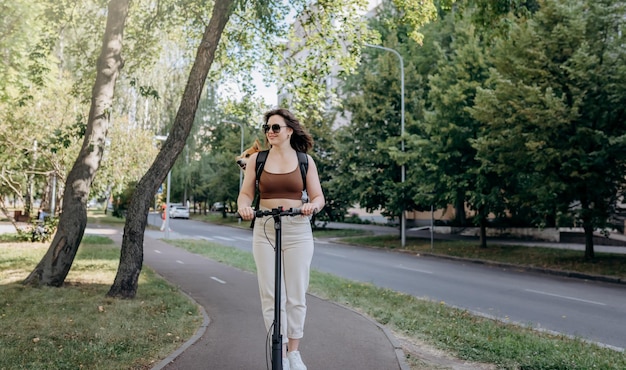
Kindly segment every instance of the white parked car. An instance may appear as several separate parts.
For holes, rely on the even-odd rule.
[[[216,212],[216,211],[220,211],[220,212],[224,210],[225,208],[224,204],[221,202],[216,202],[212,205],[211,210],[211,211]]]
[[[170,218],[180,218],[189,219],[190,215],[190,213],[188,207],[182,206],[174,206],[176,207],[171,207],[170,212]]]

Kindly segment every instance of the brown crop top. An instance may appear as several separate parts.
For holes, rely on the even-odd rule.
[[[303,187],[302,176],[299,167],[295,167],[297,168],[288,173],[280,174],[271,173],[264,170],[260,178],[259,184],[260,198],[263,199],[288,199],[301,200]]]

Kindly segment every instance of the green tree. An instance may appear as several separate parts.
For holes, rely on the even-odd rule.
[[[129,205],[121,251],[120,262],[114,282],[107,295],[112,297],[133,298],[137,292],[139,274],[142,268],[143,260],[143,245],[144,233],[147,222],[147,215],[154,195],[179,155],[182,151],[193,124],[201,94],[222,33],[235,7],[235,2],[231,0],[225,0],[214,4],[211,18],[206,27],[195,58],[182,98],[178,112],[169,134],[154,162],[139,182]]]
[[[310,118],[305,121],[305,125],[314,139],[314,146],[311,154],[309,153],[315,161],[318,171],[322,187],[326,200],[326,204],[323,209],[323,213],[318,215],[315,219],[323,221],[333,221],[342,220],[351,204],[348,199],[342,196],[340,189],[332,185],[338,170],[339,163],[335,155],[335,138],[333,128],[338,113],[331,110],[319,112],[316,114],[306,114]],[[317,120],[311,117],[317,117]]]
[[[343,91],[347,97],[344,103],[349,123],[338,129],[336,136],[336,152],[333,156],[337,168],[329,187],[333,189],[334,197],[359,206],[369,211],[381,209],[384,215],[390,217],[399,217],[401,210],[413,210],[418,207],[413,201],[414,190],[401,182],[401,164],[408,166],[407,177],[411,177],[413,172],[405,154],[401,152],[401,75],[398,57],[391,52],[365,47],[363,51],[363,62],[354,76],[348,78]],[[399,26],[393,29],[385,27],[397,15],[393,11],[385,14],[381,21],[372,21],[372,27],[380,33],[383,46],[396,50],[403,56],[404,62],[405,96],[405,134],[415,134],[419,132],[416,122],[421,113],[421,104],[419,98],[422,94],[421,78],[417,73],[417,66],[409,61],[409,57],[418,53],[419,45],[409,37],[410,29],[406,26]],[[413,148],[407,146],[406,151],[410,152]]]
[[[52,174],[56,175],[59,185],[63,185],[65,177],[78,148],[77,143],[84,130],[84,123],[80,115],[74,116],[74,108],[78,101],[69,94],[72,85],[61,79],[52,81],[49,86],[42,88],[32,88],[28,93],[32,98],[23,101],[21,105],[1,104],[5,109],[0,110],[0,168],[0,194],[10,194],[25,202],[24,214],[31,215],[36,212],[32,207],[33,198],[43,198],[49,202],[41,205],[48,208],[50,200],[46,198],[44,190]]]
[[[43,1],[35,2],[16,1],[0,3],[0,11],[3,15],[0,25],[0,49],[2,49],[0,68],[0,145],[3,149],[0,153],[0,164],[2,168],[0,179],[0,193],[11,194],[24,202],[24,214],[29,215],[33,213],[32,205],[34,197],[41,197],[48,201],[43,190],[53,173],[61,180],[66,172],[64,158],[69,151],[75,149],[65,132],[64,125],[70,126],[75,115],[66,113],[73,110],[77,102],[71,95],[68,85],[68,76],[63,70],[58,68],[52,54],[50,38],[55,33],[59,23],[47,11],[50,4]],[[54,142],[58,135],[64,136],[62,146]]]
[[[209,207],[213,202],[223,202],[233,208],[238,196],[240,169],[235,162],[235,157],[241,154],[241,130],[243,126],[244,141],[243,145],[245,149],[252,145],[255,139],[264,139],[258,135],[260,131],[260,124],[257,120],[267,108],[260,98],[246,95],[239,99],[225,98],[220,99],[213,87],[209,86],[200,102],[193,129],[195,133],[188,139],[186,148],[189,152],[189,160],[180,158],[177,163],[181,174],[186,173],[189,191],[188,198],[208,202]],[[184,193],[183,187],[177,190],[173,188],[176,193]]]
[[[102,160],[97,176],[92,184],[90,193],[91,197],[100,198],[106,195],[120,193],[132,182],[136,183],[146,171],[150,163],[155,157],[157,153],[157,148],[152,130],[148,130],[129,127],[127,122],[121,120],[113,124],[108,133]]]
[[[63,27],[55,39],[52,33],[45,45],[56,45],[64,68],[73,70],[75,78],[72,96],[82,97],[90,94],[85,92],[86,80],[96,78],[91,93],[91,106],[84,133],[82,148],[68,176],[64,192],[60,226],[47,254],[25,281],[26,283],[56,285],[62,284],[71,265],[86,225],[86,205],[94,178],[99,168],[108,143],[107,136],[111,121],[116,112],[113,104],[113,92],[123,64],[121,53],[121,35],[127,30],[126,49],[129,56],[127,66],[131,73],[127,83],[131,95],[158,98],[158,94],[152,86],[140,84],[142,80],[132,75],[149,64],[158,53],[158,37],[172,25],[166,21],[177,18],[166,15],[160,6],[171,7],[175,2],[148,3],[144,8],[145,2],[133,2],[132,7],[134,13],[128,28],[125,28],[129,5],[128,1],[122,2],[114,0],[109,3],[108,11],[103,12],[99,3],[86,2],[77,7],[71,7],[64,2],[46,2],[47,12],[52,19],[59,18],[55,24],[77,26],[68,28],[77,32],[67,32]],[[128,169],[119,177],[120,187],[135,180],[133,172],[142,166],[133,167],[129,157],[144,160],[141,145],[127,146],[115,144],[113,154],[119,159],[124,159],[124,166],[112,166],[110,174],[115,177],[115,169]],[[105,18],[107,23],[100,57],[94,59],[94,43],[90,42],[101,29]],[[143,144],[150,148],[150,133],[134,130],[131,135],[136,139],[135,144]],[[127,109],[128,128],[133,129],[139,127],[135,108],[131,106]],[[75,19],[93,19],[93,22],[78,24]],[[89,65],[97,67],[87,72]],[[125,117],[124,112],[117,112],[120,116]],[[76,13],[85,16],[76,18]],[[107,183],[109,188],[116,184]]]
[[[585,232],[585,258],[594,258],[593,239],[594,230],[605,227],[619,196],[623,194],[626,169],[626,129],[624,125],[626,114],[626,54],[623,30],[626,17],[625,3],[616,0],[586,1],[546,0],[532,19],[515,26],[507,39],[500,40],[495,51],[494,62],[496,68],[492,73],[491,88],[479,91],[472,116],[484,123],[484,130],[476,145],[482,170],[497,173],[499,177],[514,183],[517,194],[506,193],[502,195],[519,203],[531,204],[541,213],[550,214],[573,215],[577,224],[581,224]]]
[[[289,35],[289,42],[277,51],[286,56],[275,71],[281,90],[282,104],[290,107],[300,115],[303,122],[316,141],[312,155],[318,165],[320,177],[327,201],[322,218],[336,219],[342,217],[357,197],[349,196],[356,190],[340,180],[349,175],[337,159],[346,157],[340,154],[335,156],[333,130],[342,119],[336,114],[345,108],[351,109],[343,100],[343,92],[337,89],[343,79],[354,74],[360,75],[364,70],[358,65],[364,43],[377,43],[378,34],[382,29],[373,29],[368,26],[364,7],[366,3],[358,1],[312,2],[303,7]],[[399,9],[395,22],[386,24],[395,32],[397,23],[401,33],[415,45],[421,40],[420,26],[434,18],[436,14],[435,1],[394,0],[385,2],[376,10],[385,12],[389,9]],[[411,196],[398,196],[404,193],[391,177],[384,186],[393,206],[389,214],[398,214],[405,204],[411,204]],[[398,152],[389,160],[399,164],[406,160],[403,153]],[[399,167],[394,172],[382,158],[379,164],[391,173],[400,173]],[[394,55],[380,57],[397,66],[398,61]],[[372,51],[364,51],[368,57],[380,54]],[[399,67],[394,67],[396,82],[399,77]],[[385,146],[399,146],[399,139]],[[338,147],[342,154],[346,144],[342,142]],[[381,183],[375,191],[384,190]],[[346,138],[346,143],[354,144],[350,139]],[[447,6],[454,1],[443,1]]]
[[[497,0],[473,0],[468,2],[468,7],[473,9],[471,16],[472,22],[483,32],[488,35],[505,35],[509,30],[512,20],[509,15],[519,18],[527,18],[539,9],[540,0],[509,0],[505,1]]]
[[[128,0],[113,0],[109,3],[107,25],[103,40],[101,54],[98,60],[97,74],[93,89],[92,102],[82,147],[74,165],[68,175],[63,198],[63,211],[60,216],[58,229],[46,254],[24,282],[28,284],[58,286],[62,285],[72,264],[86,226],[87,220],[86,207],[91,185],[99,166],[104,150],[106,135],[109,127],[114,88],[116,80],[122,66],[121,49],[122,36],[128,10]]]
[[[36,22],[37,17],[42,15],[41,5],[30,1],[4,1],[0,6],[1,17],[0,21],[0,57],[1,61],[0,66],[0,102],[17,97],[26,84],[28,85],[27,67],[29,63],[29,55],[33,45],[38,42],[41,25]]]
[[[489,76],[488,64],[486,60],[485,49],[473,25],[469,21],[471,12],[467,10],[465,16],[456,19],[449,35],[452,41],[446,49],[440,49],[441,58],[438,62],[438,69],[429,79],[429,93],[428,98],[429,112],[426,117],[422,156],[426,170],[422,183],[435,194],[436,202],[439,206],[454,205],[457,223],[465,224],[465,206],[476,212],[475,220],[480,227],[481,246],[486,247],[486,235],[487,217],[490,212],[501,213],[503,209],[502,200],[498,195],[498,183],[490,174],[476,170],[479,166],[472,143],[479,135],[481,123],[470,115],[467,108],[473,106],[477,89],[482,86]],[[457,17],[452,12],[447,18]]]

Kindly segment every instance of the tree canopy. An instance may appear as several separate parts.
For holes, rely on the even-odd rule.
[[[624,177],[626,166],[625,116],[626,87],[623,82],[626,77],[623,28],[625,10],[623,2],[608,1],[584,2],[547,1],[532,19],[513,28],[508,39],[498,43],[494,49],[493,68],[488,87],[480,91],[472,115],[485,124],[482,135],[475,141],[482,170],[492,172],[509,185],[504,195],[515,208],[530,205],[544,217],[572,218],[584,227],[587,238],[586,257],[593,257],[592,233],[597,228],[604,228],[624,190]]]
[[[102,151],[102,160],[79,202],[145,184],[149,198],[172,168],[172,195],[177,201],[233,202],[238,191],[239,171],[233,160],[240,150],[242,130],[248,147],[257,136],[262,113],[269,108],[254,93],[253,71],[279,86],[280,104],[295,111],[315,137],[314,155],[328,200],[328,217],[341,218],[354,203],[395,218],[403,211],[455,205],[458,223],[465,223],[465,208],[484,229],[491,217],[519,219],[541,226],[582,226],[588,238],[586,256],[593,257],[593,231],[608,227],[624,192],[625,157],[624,104],[625,96],[624,3],[616,0],[472,1],[465,2],[404,0],[386,1],[366,18],[364,2],[234,1],[209,68],[203,81],[190,81],[199,43],[211,21],[212,2],[138,0],[130,3],[124,28],[123,59],[110,109],[102,117],[110,127],[96,144]],[[3,198],[21,198],[30,212],[33,199],[47,196],[51,175],[60,181],[57,206],[65,204],[61,198],[73,165],[90,138],[90,107],[109,2],[99,1],[17,1],[1,4],[0,52],[0,192]],[[400,74],[397,55],[364,44],[380,45],[398,51],[404,60],[405,78],[405,134],[400,136]],[[153,138],[156,134],[172,137],[160,156]],[[148,184],[139,182],[152,163],[162,163]],[[190,83],[197,87],[190,106],[184,95]],[[225,85],[236,86],[238,95],[225,94]],[[189,125],[177,132],[182,113]],[[400,166],[406,167],[406,182],[400,182]],[[147,211],[143,202],[135,211],[140,215]]]

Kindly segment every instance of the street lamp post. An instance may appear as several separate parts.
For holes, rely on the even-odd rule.
[[[404,99],[405,95],[404,88],[404,70],[403,59],[399,52],[393,49],[381,46],[369,44],[366,43],[365,46],[379,49],[394,53],[398,58],[400,63],[401,83],[401,150],[403,153],[405,149],[404,144],[404,136],[405,114],[405,106]],[[404,247],[406,243],[406,217],[405,212],[402,206],[401,213],[401,219],[400,223],[401,233],[401,246]],[[401,182],[404,183],[405,181],[405,166],[403,163],[401,166]]]
[[[166,203],[165,216],[165,238],[168,239],[170,238],[170,196],[171,174],[171,168],[168,172],[167,179]],[[165,141],[167,138],[167,136],[158,135],[153,138],[160,141]]]

